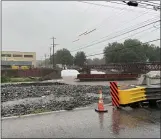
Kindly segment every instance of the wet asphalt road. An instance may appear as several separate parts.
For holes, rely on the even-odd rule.
[[[2,138],[62,138],[60,137],[69,138],[160,138],[160,110],[147,110],[142,108],[133,110],[127,108],[123,110],[113,110],[111,105],[104,108],[108,109],[108,113],[103,113],[99,114],[94,111],[95,105],[92,106],[88,108],[85,108],[72,111],[53,112],[49,114],[38,115],[34,116],[23,117],[19,118],[5,119],[2,120]]]

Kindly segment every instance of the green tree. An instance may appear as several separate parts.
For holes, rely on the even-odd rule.
[[[92,65],[93,64],[93,60],[89,58],[89,59],[86,60],[86,61],[88,65]]]
[[[82,51],[78,52],[77,52],[74,58],[74,64],[78,66],[83,66],[86,61],[86,56],[84,52]]]
[[[86,61],[88,65],[101,65],[105,64],[105,59],[104,58],[100,59],[99,58],[96,58],[92,59],[87,59]]]
[[[130,62],[144,62],[148,60],[151,61],[159,61],[160,59],[160,48],[155,46],[155,45],[144,44],[138,40],[136,39],[127,39],[129,40],[125,40],[124,43],[118,43],[116,42],[109,44],[108,45],[104,50],[104,56],[106,64],[109,63],[113,63]]]
[[[109,45],[106,47],[105,46],[104,53],[104,57],[106,65],[108,63],[115,63],[120,62],[120,55],[118,55],[121,48],[122,50],[123,48],[123,44],[115,42],[111,44],[107,44]]]
[[[54,56],[55,56],[54,60],[55,58],[55,64],[69,65],[73,65],[73,57],[70,52],[70,51],[64,48],[62,49],[57,51]],[[52,54],[51,61],[54,61],[52,59],[53,55]]]

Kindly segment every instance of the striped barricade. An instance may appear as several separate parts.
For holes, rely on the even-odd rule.
[[[122,106],[126,106],[126,105],[142,101],[147,100],[145,92],[145,87],[140,87],[134,88],[123,90],[119,90],[117,86],[117,83],[115,82],[110,82],[110,89],[112,100],[112,102],[113,106],[117,107]]]
[[[118,87],[116,82],[110,82],[110,92],[112,100],[112,105],[118,107],[119,107],[120,103],[119,96]]]
[[[118,87],[116,82],[110,82],[110,90],[112,101],[112,105],[118,108],[118,107],[122,106],[126,106],[137,107],[139,104],[139,102],[145,102],[143,101],[149,102],[149,104],[154,106],[155,105],[157,100],[161,100],[161,87],[144,87],[138,86],[128,89],[122,90],[124,89],[118,88]]]

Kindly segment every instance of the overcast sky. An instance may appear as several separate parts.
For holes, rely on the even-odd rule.
[[[62,48],[66,48],[71,51],[76,49],[90,44],[94,41],[98,42],[104,37],[109,35],[113,32],[113,36],[118,35],[117,31],[120,31],[124,29],[129,28],[133,29],[133,26],[138,27],[137,24],[144,25],[141,23],[149,19],[149,23],[160,18],[160,11],[156,11],[142,8],[130,7],[119,4],[107,2],[88,1],[92,3],[107,5],[107,7],[85,3],[73,1],[45,1],[20,1],[22,2],[14,1],[2,1],[2,51],[32,51],[37,53],[37,59],[44,59],[44,55],[45,53],[49,55],[49,48],[53,42],[50,38],[54,36],[56,38],[55,43],[59,45],[55,49],[57,50]],[[157,30],[159,23],[155,23],[156,28],[152,28],[152,25],[130,33],[123,36],[114,38],[82,50],[88,55],[101,52],[102,52],[103,48],[109,43],[114,41],[123,42],[125,37],[134,38],[138,38],[144,42],[159,38],[160,38],[160,29]],[[97,28],[90,34],[78,37],[81,33]],[[158,41],[153,43],[159,46],[160,42]],[[79,37],[79,41],[73,42],[73,41],[78,39]],[[136,34],[136,33],[142,31],[144,32]],[[72,52],[73,56],[76,52]],[[110,37],[106,37],[105,39]],[[117,7],[119,8],[112,8]]]

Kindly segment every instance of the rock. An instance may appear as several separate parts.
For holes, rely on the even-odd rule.
[[[39,110],[44,111],[48,110],[52,111],[59,110],[72,110],[75,108],[79,107],[83,107],[96,102],[97,100],[98,102],[98,96],[97,96],[99,88],[102,87],[102,88],[105,86],[99,86],[79,85],[69,85],[61,83],[25,83],[27,84],[21,83],[23,84],[13,85],[2,85],[1,90],[2,111],[2,117],[7,116],[20,115],[34,113],[34,111]],[[17,104],[13,103],[12,105],[3,105],[7,102],[11,101],[12,102],[17,100],[22,100]],[[103,96],[107,97],[109,95],[109,91],[108,88],[106,92],[105,90]],[[34,99],[38,99],[39,97],[39,102]],[[94,95],[90,95],[90,96],[87,94],[96,94]]]

